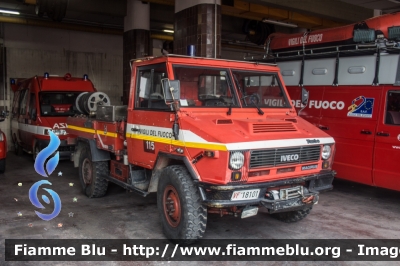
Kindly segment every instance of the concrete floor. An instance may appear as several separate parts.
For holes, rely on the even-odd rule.
[[[87,262],[60,262],[46,263],[42,262],[32,263],[22,262],[8,263],[4,262],[4,239],[20,238],[29,239],[117,239],[141,239],[164,238],[157,209],[155,194],[144,198],[111,184],[105,197],[91,200],[82,194],[77,170],[70,161],[61,161],[49,179],[52,184],[51,189],[58,193],[62,201],[62,209],[59,216],[50,221],[44,221],[38,218],[34,212],[35,208],[29,200],[28,192],[32,184],[43,179],[34,169],[32,156],[25,154],[19,158],[10,152],[7,158],[6,172],[0,176],[0,265],[88,265],[93,263]],[[274,219],[264,212],[247,219],[209,215],[205,239],[253,238],[262,239],[315,239],[326,239],[369,238],[374,239],[387,238],[400,239],[400,192],[385,190],[348,182],[336,180],[334,190],[321,195],[318,203],[307,218],[297,223],[287,224]],[[144,265],[144,262],[103,262],[96,265]],[[258,262],[219,262],[214,265],[263,265]],[[310,262],[268,262],[272,265],[310,265]],[[314,265],[357,265],[357,262],[321,262]],[[200,262],[171,262],[171,264],[192,265],[204,264]],[[387,265],[390,263],[363,263],[363,265]],[[170,264],[167,262],[150,262],[150,264]],[[62,171],[62,176],[57,176],[58,171]],[[69,217],[70,212],[74,213],[73,217]],[[19,211],[23,216],[17,216]],[[60,222],[63,227],[57,227]],[[77,201],[72,200],[76,197]]]

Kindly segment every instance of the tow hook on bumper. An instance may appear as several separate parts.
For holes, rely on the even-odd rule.
[[[315,197],[313,196],[315,195],[310,195],[312,196],[304,197],[303,196],[302,202],[306,204],[312,203]]]
[[[284,200],[276,200],[264,199],[260,202],[263,206],[269,210],[269,213],[274,213],[291,211],[303,209],[309,206],[311,206],[310,207],[318,202],[319,197],[318,192],[312,192],[307,194],[306,194],[301,197]]]

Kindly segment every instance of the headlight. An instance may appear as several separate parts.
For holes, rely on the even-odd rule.
[[[322,151],[322,158],[325,160],[329,159],[329,158],[331,155],[331,146],[329,145],[324,145]]]
[[[230,157],[229,165],[231,169],[235,170],[239,170],[244,164],[244,154],[241,152],[235,151],[237,152],[231,152]]]
[[[56,135],[65,135],[67,134],[66,130],[60,129],[50,130],[52,129],[45,129],[45,135],[49,135],[49,131],[51,131]]]

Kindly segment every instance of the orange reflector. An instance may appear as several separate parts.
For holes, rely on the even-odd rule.
[[[328,169],[330,165],[329,162],[330,161],[323,161],[322,168],[324,169]]]
[[[270,174],[270,170],[265,170],[263,171],[249,172],[248,175],[249,177],[253,177],[258,176],[268,175]]]
[[[293,172],[295,171],[295,167],[289,167],[287,168],[281,168],[277,170],[277,174],[285,173],[289,172]]]
[[[233,172],[231,178],[232,181],[239,181],[241,178],[241,172]]]
[[[206,157],[210,157],[211,158],[215,156],[215,155],[214,151],[205,151],[204,154]]]

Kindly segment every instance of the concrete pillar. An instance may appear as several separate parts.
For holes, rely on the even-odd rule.
[[[175,14],[174,37],[174,53],[177,54],[187,55],[187,47],[190,45],[195,45],[195,55],[203,57],[212,57],[221,58],[221,0],[175,0]]]
[[[382,14],[382,10],[376,9],[374,9],[373,17],[374,16],[375,17],[383,15]]]
[[[136,0],[127,0],[127,13],[124,22],[123,47],[123,92],[122,101],[125,106],[128,102],[129,96],[131,72],[130,63],[129,63],[131,59],[139,58],[149,56],[153,53],[151,52],[150,33],[150,5],[149,3]]]

